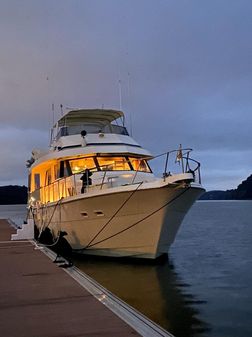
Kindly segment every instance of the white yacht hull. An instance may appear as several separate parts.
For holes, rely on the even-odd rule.
[[[48,226],[56,239],[59,231],[67,231],[66,239],[73,249],[80,253],[96,255],[124,257],[133,257],[154,259],[166,253],[173,241],[185,215],[195,201],[205,190],[200,185],[194,184],[190,185],[180,184],[166,184],[160,187],[145,188],[137,184],[132,185],[131,189],[122,187],[116,191],[108,191],[91,195],[83,194],[74,197],[66,198],[59,202],[49,203],[45,206],[38,208],[34,215],[35,223],[40,232]]]

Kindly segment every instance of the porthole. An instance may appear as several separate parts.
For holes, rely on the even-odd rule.
[[[95,210],[94,213],[98,216],[104,216],[104,213],[100,210]]]

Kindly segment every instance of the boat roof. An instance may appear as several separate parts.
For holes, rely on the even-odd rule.
[[[122,111],[109,109],[75,109],[77,110],[72,110],[68,112],[63,116],[59,119],[55,126],[75,125],[81,123],[97,123],[101,124],[106,125],[110,123],[118,118],[124,118],[124,114]]]

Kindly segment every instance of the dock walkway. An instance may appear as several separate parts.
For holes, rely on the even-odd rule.
[[[137,332],[101,303],[72,278],[63,270],[56,265],[44,254],[39,250],[35,250],[33,244],[28,241],[16,242],[18,241],[10,241],[11,234],[15,233],[15,229],[11,227],[6,220],[0,220],[0,265],[1,269],[0,286],[0,328],[1,336],[10,337],[51,337],[114,336],[140,336]]]

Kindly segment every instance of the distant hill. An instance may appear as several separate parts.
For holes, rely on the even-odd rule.
[[[27,187],[25,186],[10,185],[8,186],[0,186],[0,203],[1,205],[14,204],[26,204],[27,202]]]
[[[203,194],[200,198],[200,200],[252,200],[252,175],[250,175],[246,180],[242,181],[242,183],[238,185],[239,186],[235,189],[224,191],[217,190],[211,191],[209,191]]]
[[[203,194],[200,198],[200,200],[252,200],[252,175],[251,175],[240,184],[238,186],[236,189],[226,190],[227,191],[217,190],[209,191]],[[0,205],[15,204],[27,204],[27,186],[10,185],[8,186],[0,186]]]

